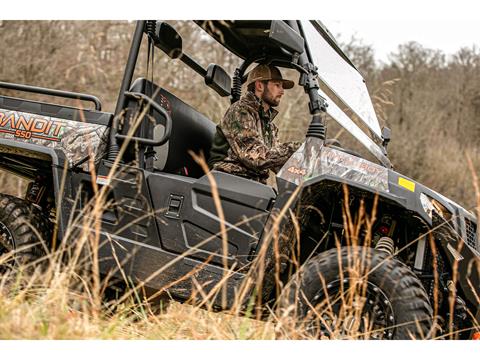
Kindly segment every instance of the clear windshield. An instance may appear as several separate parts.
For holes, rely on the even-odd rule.
[[[341,103],[334,105],[333,101],[324,92],[320,91],[321,95],[326,98],[330,106],[327,109],[328,114],[355,137],[358,140],[384,164],[389,163],[383,153],[382,149],[349,118],[340,108],[347,107],[380,139],[381,137],[381,131],[379,123],[374,110],[372,102],[363,78],[357,70],[353,67],[325,40],[320,32],[314,27],[310,21],[301,20],[306,41],[310,50],[314,63],[318,68],[319,80],[332,91],[335,96]]]

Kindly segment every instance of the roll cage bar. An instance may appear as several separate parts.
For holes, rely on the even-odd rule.
[[[300,72],[300,80],[299,85],[303,87],[309,98],[309,109],[312,119],[306,137],[314,136],[324,140],[326,132],[325,123],[325,117],[329,99],[320,91],[317,70],[313,63],[313,58],[300,21],[285,21],[291,28],[301,35],[304,40],[304,52],[291,54],[285,51],[281,52],[277,50],[273,56],[264,49],[253,55],[244,58],[244,60],[235,71],[231,91],[231,103],[240,99],[241,87],[245,80],[245,72],[249,65],[255,62],[263,62],[295,69]],[[119,150],[117,139],[119,120],[122,115],[127,99],[139,53],[144,33],[151,39],[152,35],[151,31],[153,20],[139,20],[136,24],[115,110],[109,141],[108,154],[107,158],[112,161],[117,157]],[[386,154],[385,148],[379,147],[372,141],[365,140],[368,136],[364,136],[362,143],[385,167],[392,167]],[[339,55],[355,68],[349,59],[338,46],[333,38],[319,21],[311,22],[317,30],[326,34],[326,38],[329,43]],[[199,72],[199,65],[188,56],[180,59],[195,71],[204,76],[204,68]],[[153,104],[153,99],[144,99],[148,103]],[[141,138],[132,140],[141,142]],[[200,22],[196,21],[197,25],[201,26]],[[223,44],[226,49],[231,50]],[[146,146],[148,141],[144,141]]]

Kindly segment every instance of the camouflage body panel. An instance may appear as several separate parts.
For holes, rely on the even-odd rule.
[[[388,178],[388,169],[384,167],[353,155],[323,145],[319,139],[309,137],[306,141],[291,157],[285,164],[279,172],[278,177],[298,185],[312,178],[323,175],[331,175],[367,186],[377,190],[387,192],[389,191]]]
[[[268,112],[264,111],[262,103],[251,91],[241,98],[228,109],[219,126],[229,145],[227,155],[224,159],[213,164],[213,169],[252,179],[265,184],[269,176],[269,170],[277,172],[301,144],[296,142],[279,143],[278,138],[278,129],[272,121],[277,114],[276,110],[272,109]]]
[[[63,151],[68,161],[68,166],[70,167],[84,159],[90,154],[94,154],[95,163],[100,159],[106,147],[108,127],[103,125],[74,121],[22,112],[0,109],[0,138],[8,139],[23,143],[34,144],[54,149]],[[84,170],[88,171],[88,161],[81,166]]]

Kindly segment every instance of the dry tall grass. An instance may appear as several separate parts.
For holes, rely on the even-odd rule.
[[[268,317],[262,320],[254,310],[260,306],[260,298],[253,295],[260,293],[269,256],[273,256],[273,266],[269,269],[275,272],[276,290],[279,295],[285,286],[280,279],[280,243],[279,224],[281,217],[294,215],[287,212],[288,205],[279,213],[271,229],[269,238],[260,251],[238,293],[231,311],[214,312],[211,300],[215,295],[222,292],[224,283],[220,282],[210,293],[202,292],[201,284],[197,284],[192,300],[185,303],[168,302],[167,306],[152,300],[152,295],[144,292],[141,284],[131,284],[123,291],[115,296],[108,290],[110,278],[99,274],[98,266],[99,220],[106,206],[104,188],[97,189],[94,197],[80,215],[74,219],[71,228],[81,228],[77,234],[72,230],[63,243],[35,263],[12,268],[8,262],[13,254],[6,254],[0,258],[0,264],[8,269],[2,273],[0,284],[0,338],[5,339],[280,339],[313,339],[326,337],[318,333],[318,319],[329,331],[329,339],[361,339],[382,337],[383,328],[372,328],[368,318],[361,315],[366,299],[366,280],[372,268],[353,252],[348,271],[351,286],[342,290],[336,300],[312,306],[313,325],[296,317],[294,312],[270,308]],[[344,219],[350,246],[358,246],[361,233],[371,234],[371,229],[376,217],[375,211],[368,215],[362,206],[358,214],[351,214],[349,208],[345,207]],[[299,227],[295,226],[293,247],[298,247]],[[294,248],[290,260],[298,270],[299,265],[297,261]],[[455,338],[455,334],[454,333],[436,334],[441,338]],[[225,279],[231,275],[231,269],[224,263]],[[340,316],[332,311],[337,302],[340,302]],[[219,210],[221,205],[218,193],[213,194]],[[207,166],[202,158],[197,157],[200,165]],[[425,334],[425,338],[435,337],[436,333]],[[69,241],[68,236],[74,236],[73,241]],[[163,270],[172,263],[162,267],[158,271]],[[215,188],[213,177],[211,186]],[[249,305],[245,307],[246,298]]]
[[[352,339],[381,338],[402,324],[386,327],[374,327],[368,316],[363,316],[363,309],[367,304],[368,278],[375,269],[370,266],[369,258],[353,250],[349,256],[345,275],[341,274],[339,294],[318,304],[309,304],[311,309],[306,318],[296,313],[295,304],[290,304],[286,307],[268,307],[265,314],[260,295],[268,273],[273,275],[273,288],[279,299],[285,298],[284,291],[286,285],[281,278],[281,261],[290,263],[294,271],[299,271],[300,227],[297,217],[289,209],[300,188],[295,191],[282,209],[273,215],[275,219],[267,230],[266,240],[250,267],[243,283],[237,290],[231,309],[223,312],[214,312],[213,300],[219,293],[226,304],[226,281],[235,271],[224,261],[224,278],[208,292],[192,278],[192,298],[183,304],[172,302],[166,307],[152,300],[156,295],[144,291],[143,282],[132,284],[118,262],[127,287],[113,297],[109,274],[102,276],[99,271],[99,252],[102,212],[110,205],[107,200],[108,186],[99,187],[93,180],[93,197],[71,221],[63,242],[54,248],[46,247],[46,255],[32,264],[12,266],[11,260],[18,249],[0,256],[1,277],[0,286],[0,338],[7,339],[219,339],[314,339],[326,337],[325,332],[319,333],[320,328],[327,329],[328,337],[335,339]],[[345,205],[343,219],[347,244],[351,249],[371,243],[372,228],[377,216],[376,211],[378,198],[376,196],[371,213],[367,213],[363,201],[355,214]],[[219,218],[224,222],[224,215],[217,187],[202,156],[191,154],[209,176],[213,198]],[[124,142],[108,176],[108,183],[117,176],[117,169],[128,142]],[[456,338],[451,325],[446,334],[438,334],[435,327],[432,331],[420,333],[421,338],[443,337]],[[226,228],[222,226],[219,234],[203,240],[207,242],[221,235],[223,247],[222,255],[226,258],[227,237]],[[283,218],[290,218],[293,231],[289,234],[280,234],[280,223]],[[176,264],[175,260],[151,270],[150,278]],[[478,200],[478,180],[470,160]],[[328,293],[323,274],[319,273],[318,280]],[[345,186],[343,203],[348,205],[349,193]],[[130,136],[137,130],[138,120],[129,129]],[[96,177],[94,164],[90,164],[92,179]],[[189,256],[194,248],[181,255],[178,259]],[[144,108],[138,119],[143,119],[148,108]],[[337,238],[338,255],[342,251]],[[459,280],[454,268],[454,282]],[[51,243],[51,239],[43,239],[45,244]],[[453,309],[454,291],[450,303]],[[17,197],[22,189],[17,186]],[[299,292],[295,299],[302,299]],[[396,255],[405,249],[397,249]],[[347,287],[343,275],[349,281]],[[389,261],[391,255],[382,261]]]

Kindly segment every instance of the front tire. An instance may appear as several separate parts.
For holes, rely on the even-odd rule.
[[[426,293],[420,281],[412,271],[403,263],[390,257],[387,253],[364,247],[344,247],[340,249],[332,249],[309,260],[293,277],[286,286],[279,300],[279,331],[282,337],[292,333],[292,319],[295,330],[293,334],[307,334],[307,337],[326,338],[385,339],[423,339],[431,337],[432,321],[432,310]],[[290,324],[289,330],[282,324]]]

